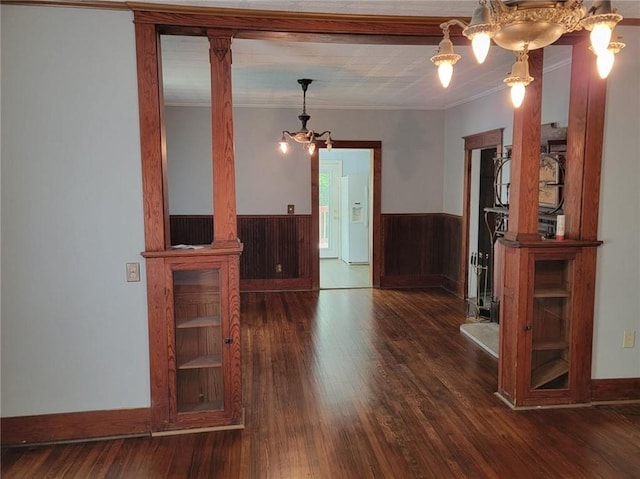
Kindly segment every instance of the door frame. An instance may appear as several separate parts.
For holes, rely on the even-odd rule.
[[[504,128],[500,128],[463,137],[464,143],[464,180],[463,203],[462,230],[460,273],[460,277],[462,281],[462,297],[468,298],[468,274],[469,266],[468,262],[469,252],[469,240],[470,230],[469,226],[470,216],[471,188],[472,156],[473,150],[489,148],[496,148],[497,154],[501,154],[503,147],[503,136]]]
[[[322,163],[328,165],[331,172],[331,191],[330,193],[332,206],[334,211],[329,212],[331,217],[330,221],[331,223],[330,230],[329,245],[332,245],[332,240],[336,240],[333,246],[336,256],[324,256],[327,258],[340,258],[341,254],[341,242],[342,228],[341,221],[335,219],[334,213],[336,205],[334,204],[334,200],[337,200],[337,208],[340,212],[340,181],[341,175],[339,174],[334,178],[335,169],[339,169],[338,172],[342,171],[342,160],[326,160],[321,162]],[[332,197],[337,193],[337,199]],[[321,253],[319,258],[323,258]]]
[[[381,181],[382,141],[375,141],[333,140],[333,148],[348,149],[367,149],[372,150],[373,154],[372,174],[373,178],[372,201],[372,258],[371,262],[372,270],[371,284],[373,288],[380,288],[380,283],[382,256],[381,231]],[[320,290],[320,269],[319,264],[320,260],[318,239],[319,235],[319,186],[318,182],[319,170],[319,148],[326,148],[325,142],[321,141],[311,157],[311,225],[310,238],[311,244],[310,255],[312,290]]]

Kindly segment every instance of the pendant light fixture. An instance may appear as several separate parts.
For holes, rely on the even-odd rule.
[[[516,0],[480,0],[469,24],[457,19],[450,20],[439,25],[443,32],[443,39],[440,43],[438,52],[430,59],[438,68],[438,72],[442,86],[446,88],[449,84],[453,73],[453,65],[460,59],[460,55],[454,53],[449,31],[450,27],[456,25],[462,28],[463,35],[472,41],[473,52],[478,63],[483,63],[490,47],[491,40],[502,48],[513,51],[517,58],[510,75],[503,81],[510,86],[514,106],[518,107],[522,102],[526,86],[533,80],[528,71],[528,51],[545,47],[553,43],[566,33],[578,30],[585,29],[591,32],[592,51],[598,56],[598,69],[602,78],[606,78],[613,64],[614,57],[625,45],[620,42],[610,42],[614,26],[624,18],[614,9],[610,0],[594,0],[588,12],[583,5],[583,0],[546,1]]]
[[[288,149],[288,145],[287,138],[290,138],[301,144],[306,151],[312,156],[317,147],[317,140],[327,135],[326,146],[327,150],[331,150],[332,146],[331,131],[325,131],[321,133],[317,133],[312,130],[307,129],[307,123],[311,117],[306,112],[306,93],[310,84],[312,83],[313,79],[298,79],[297,81],[301,86],[303,93],[303,108],[302,113],[297,117],[301,122],[301,128],[296,132],[283,131],[279,143],[279,147],[282,153],[287,153]]]

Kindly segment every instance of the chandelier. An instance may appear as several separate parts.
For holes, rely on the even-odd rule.
[[[301,129],[296,132],[283,131],[279,144],[280,150],[285,154],[288,150],[288,146],[287,137],[288,137],[303,145],[303,148],[307,150],[309,155],[313,155],[317,147],[317,141],[327,134],[326,146],[327,150],[331,150],[332,146],[331,131],[326,131],[319,133],[307,129],[307,123],[311,117],[306,112],[306,93],[309,85],[314,80],[308,79],[298,79],[297,81],[301,86],[303,93],[303,108],[302,113],[297,117],[301,122]]]
[[[491,40],[500,47],[514,52],[516,59],[511,71],[504,81],[510,88],[512,101],[516,108],[520,106],[524,98],[526,86],[534,80],[529,74],[528,51],[543,48],[553,43],[566,33],[583,29],[590,31],[591,49],[597,56],[597,65],[600,76],[605,79],[612,68],[615,54],[625,47],[624,43],[611,41],[612,32],[616,24],[624,18],[612,7],[611,1],[594,0],[589,11],[583,6],[583,0],[540,1],[536,0],[480,0],[469,24],[455,18],[439,25],[443,32],[443,39],[440,43],[438,51],[430,60],[438,67],[438,74],[442,85],[445,89],[449,85],[453,71],[453,65],[462,57],[453,51],[453,44],[449,36],[449,28],[455,24],[462,28],[463,35],[471,41],[474,54],[479,64],[483,63],[489,51]]]

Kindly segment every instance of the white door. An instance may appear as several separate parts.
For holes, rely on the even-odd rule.
[[[320,258],[336,258],[339,256],[340,240],[340,185],[342,169],[341,161],[337,160],[320,160],[319,165],[319,176],[318,180],[319,190],[319,206],[320,236],[319,240],[320,254]]]

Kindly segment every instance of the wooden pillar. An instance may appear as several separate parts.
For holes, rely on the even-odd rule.
[[[139,103],[142,171],[142,181],[144,204],[145,251],[161,251],[170,245],[170,241],[166,165],[166,151],[164,127],[164,106],[161,79],[161,57],[159,37],[154,24],[136,23],[135,27],[138,81],[138,99]]]
[[[565,234],[568,239],[597,240],[597,234],[602,152],[606,96],[606,80],[600,79],[596,72],[595,55],[588,49],[589,43],[588,38],[573,46],[572,57],[571,84],[567,138],[567,152],[564,183],[564,213],[566,217]]]
[[[508,230],[505,234],[505,239],[512,241],[528,241],[540,239],[538,232],[538,212],[540,153],[541,111],[542,100],[543,50],[539,49],[529,53],[529,65],[530,73],[534,80],[526,89],[526,94],[523,104],[514,111],[513,134],[513,143],[511,167],[511,188],[509,196],[509,211]]]
[[[231,72],[231,31],[207,30],[210,46],[211,84],[212,140],[214,225],[213,246],[224,246],[238,243],[237,232],[235,181],[234,135],[233,126],[232,89]]]

